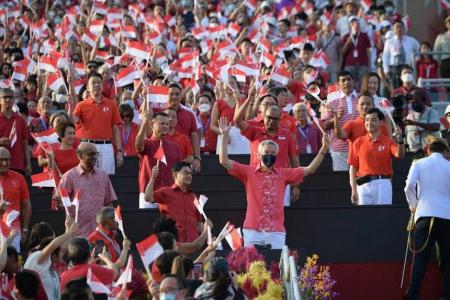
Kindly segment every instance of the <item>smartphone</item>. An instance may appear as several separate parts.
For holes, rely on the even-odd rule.
[[[105,245],[103,240],[97,240],[94,244],[94,246],[93,244],[95,251],[94,249],[94,253],[95,257],[98,257],[99,254],[103,252],[104,245]]]
[[[203,264],[201,263],[194,263],[193,269],[195,278],[198,279],[203,276]]]

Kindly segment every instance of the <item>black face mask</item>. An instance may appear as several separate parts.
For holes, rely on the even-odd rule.
[[[423,104],[411,104],[411,108],[415,111],[419,113],[421,113],[424,109],[425,108]]]
[[[269,168],[273,166],[275,164],[276,160],[276,155],[275,155],[265,154],[267,155],[262,155],[262,161],[265,166]]]

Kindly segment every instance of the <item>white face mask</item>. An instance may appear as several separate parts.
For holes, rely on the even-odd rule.
[[[174,300],[176,299],[176,295],[171,293],[161,293],[160,296],[160,300]]]
[[[408,73],[404,74],[401,77],[402,82],[413,82],[414,80],[414,76],[412,74]]]
[[[65,103],[66,101],[66,95],[62,94],[56,94],[55,99],[56,102],[59,103]]]
[[[199,111],[203,113],[207,112],[211,109],[211,105],[206,103],[202,103],[204,104],[200,104],[198,107]]]

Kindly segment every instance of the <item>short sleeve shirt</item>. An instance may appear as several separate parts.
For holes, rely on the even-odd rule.
[[[74,111],[74,115],[79,119],[76,133],[79,138],[84,139],[94,139],[113,140],[113,125],[120,125],[121,120],[116,103],[112,100],[103,97],[98,104],[93,99],[89,98],[77,104]]]
[[[10,138],[12,130],[15,124],[16,131],[17,137],[16,141],[12,147],[9,146],[7,147],[11,155],[10,168],[23,171],[25,168],[25,157],[24,144],[28,142],[29,132],[25,120],[17,113],[13,112],[11,117],[9,119],[0,112],[0,137]]]
[[[359,117],[358,118],[350,121],[344,124],[343,129],[347,135],[348,141],[353,142],[358,138],[366,134],[367,134],[367,132],[365,128],[365,121],[363,118]],[[389,131],[386,124],[384,122],[380,124],[381,135],[382,134],[386,136],[389,136]]]
[[[426,137],[433,132],[428,131],[421,127],[413,125],[409,125],[405,127],[406,140],[410,151],[413,152],[423,149],[426,144]],[[421,113],[416,112],[412,110],[408,113],[407,118],[409,120],[429,124],[436,123],[440,124],[439,113],[438,115],[437,111],[429,107],[425,107],[425,110]]]
[[[178,121],[176,128],[176,132],[186,135],[186,136],[190,137],[192,133],[197,133],[198,131],[197,125],[195,117],[193,113],[187,110],[180,107],[177,111],[177,115]]]
[[[0,177],[0,184],[3,188],[4,197],[4,201],[8,202],[9,204],[6,209],[5,215],[9,213],[14,210],[20,213],[21,209],[22,202],[30,198],[28,187],[24,177],[20,173],[10,170],[6,174]],[[20,215],[12,222],[12,228],[20,231],[21,226],[20,219]]]
[[[174,134],[170,135],[170,134],[163,137],[167,140],[174,142],[179,148],[181,156],[181,160],[184,160],[187,156],[192,155],[193,155],[193,151],[191,141],[189,137],[185,135],[175,132]]]

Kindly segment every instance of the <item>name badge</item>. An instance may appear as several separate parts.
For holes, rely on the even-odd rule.
[[[278,139],[281,140],[285,140],[286,138],[284,135],[283,136],[279,136]]]
[[[306,147],[306,153],[309,153],[307,154],[312,153],[312,149],[310,144],[308,143]]]
[[[353,56],[354,58],[358,58],[358,51],[359,50],[355,49],[353,51]]]
[[[205,147],[206,141],[205,142],[205,137],[202,137],[200,143],[200,147]]]

